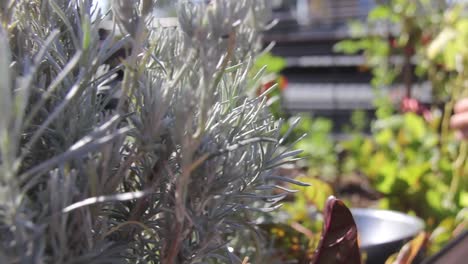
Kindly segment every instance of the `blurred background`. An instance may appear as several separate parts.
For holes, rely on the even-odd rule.
[[[399,29],[394,25],[383,22],[368,28],[365,22],[369,13],[380,2],[371,0],[338,0],[332,1],[310,0],[277,0],[275,4],[275,11],[274,15],[278,22],[265,36],[265,43],[275,42],[276,44],[271,51],[273,55],[282,57],[285,61],[285,65],[280,74],[288,81],[282,92],[282,108],[288,113],[306,112],[329,118],[333,121],[333,130],[339,137],[344,127],[348,126],[353,111],[360,110],[370,117],[374,118],[375,108],[374,101],[378,98],[371,83],[372,77],[372,72],[368,65],[363,51],[347,54],[337,48],[337,44],[343,40],[376,35],[390,39]],[[387,96],[395,103],[400,101],[406,94],[406,88],[401,79],[390,85],[380,85],[380,96]],[[412,96],[424,103],[431,103],[431,87],[424,79],[415,79],[411,84],[413,92]],[[389,58],[394,64],[404,64],[404,58],[398,53]]]
[[[264,42],[265,47],[274,44],[269,50],[270,54],[283,60],[281,69],[275,69],[282,79],[281,96],[281,105],[282,111],[289,116],[299,113],[307,113],[315,116],[328,118],[332,121],[333,135],[338,137],[343,136],[343,128],[348,127],[353,111],[359,110],[370,118],[374,118],[376,94],[371,83],[372,77],[372,72],[366,64],[366,58],[362,51],[351,54],[346,54],[335,48],[336,44],[347,39],[376,34],[390,38],[398,29],[386,23],[382,23],[372,28],[365,28],[365,22],[369,13],[377,4],[390,1],[362,0],[270,0],[274,11],[273,18],[277,23],[265,33]],[[407,87],[400,81],[390,85],[381,85],[381,96],[389,96],[393,102],[398,102],[405,96]],[[424,79],[418,79],[412,82],[414,97],[424,103],[431,103],[431,87]],[[156,17],[173,16],[175,1],[158,1],[158,8],[154,12]],[[108,10],[110,1],[106,0],[99,0],[98,5],[104,10]],[[402,56],[392,56],[391,61],[402,64],[404,60]],[[270,64],[269,68],[276,67]]]
[[[292,131],[296,137],[307,134],[295,147],[302,150],[303,160],[284,169],[285,174],[294,175],[316,187],[303,189],[283,210],[288,213],[290,228],[299,223],[314,232],[320,232],[320,214],[327,196],[332,194],[344,200],[351,207],[377,208],[403,212],[423,219],[427,233],[427,243],[412,249],[416,252],[425,247],[428,256],[438,252],[446,243],[456,237],[467,237],[468,221],[468,188],[467,143],[455,139],[449,125],[455,101],[468,96],[468,47],[468,24],[467,1],[421,0],[278,0],[274,2],[273,18],[278,23],[264,34],[264,44],[268,52],[258,59],[258,66],[267,65],[266,72],[270,74],[264,81],[259,93],[275,86],[270,98],[271,109],[277,116],[290,121],[285,126],[284,131],[290,131],[296,116],[303,119]],[[386,261],[373,259],[369,256],[368,263],[419,263],[417,258],[403,262],[395,261],[395,256]],[[363,228],[373,234],[382,234],[383,230],[368,226]],[[319,240],[311,238],[312,244]],[[399,228],[388,228],[394,231]]]

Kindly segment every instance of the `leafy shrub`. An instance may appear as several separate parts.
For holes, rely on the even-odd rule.
[[[434,253],[442,244],[466,227],[467,220],[466,216],[467,160],[467,142],[456,141],[450,129],[449,122],[455,101],[467,95],[466,82],[467,54],[465,44],[467,39],[466,28],[466,4],[462,3],[449,6],[443,1],[422,1],[392,0],[375,8],[368,16],[369,28],[385,25],[394,30],[383,36],[373,35],[359,39],[342,42],[335,48],[352,54],[362,49],[373,72],[373,84],[377,89],[398,82],[398,76],[408,80],[408,75],[417,75],[430,82],[433,92],[433,104],[430,109],[423,109],[422,105],[411,97],[411,78],[405,83],[408,97],[402,101],[402,107],[400,113],[387,98],[381,98],[376,102],[378,120],[374,122],[371,138],[357,137],[341,145],[350,153],[345,160],[345,167],[354,169],[370,178],[375,188],[387,195],[380,205],[386,208],[412,212],[425,219],[428,229],[433,232],[430,251]],[[414,69],[402,64],[392,62],[391,57],[397,54],[415,62]],[[406,103],[416,103],[415,107],[406,107]]]
[[[258,85],[259,75],[248,77],[252,62],[259,50],[259,34],[269,23],[269,1],[178,1],[178,27],[164,27],[150,17],[156,1],[144,0],[138,1],[122,0],[114,1],[112,13],[117,25],[104,40],[100,38],[99,31],[103,17],[89,0],[1,1],[0,53],[0,197],[0,263],[241,263],[236,254],[249,255],[261,240],[242,237],[256,237],[256,215],[273,210],[284,195],[272,193],[278,180],[288,180],[277,175],[274,168],[292,158],[296,152],[279,152],[279,124],[270,115],[265,105],[265,97],[248,98],[243,92]],[[117,96],[116,110],[106,110],[107,102]],[[112,57],[121,62],[111,67],[105,64]],[[123,57],[115,58],[116,50],[124,50]],[[123,79],[118,81],[119,71],[123,71]],[[107,93],[99,94],[105,86]]]

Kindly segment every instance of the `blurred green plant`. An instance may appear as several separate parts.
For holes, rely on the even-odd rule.
[[[425,49],[436,33],[440,31],[440,26],[444,12],[447,8],[447,4],[443,1],[433,0],[391,0],[379,4],[369,12],[366,23],[356,22],[351,23],[350,29],[353,39],[346,40],[338,43],[335,47],[335,51],[350,54],[362,52],[366,59],[366,67],[370,68],[373,76],[372,82],[376,95],[377,117],[388,117],[397,110],[392,103],[396,103],[388,100],[389,94],[382,88],[389,88],[397,82],[403,83],[405,90],[402,98],[409,98],[413,97],[417,77],[424,79],[431,79],[434,95],[433,99],[434,103],[444,102],[444,98],[439,92],[440,83],[447,78],[445,74],[435,74],[429,71],[429,64],[425,62]]]
[[[284,58],[271,54],[267,49],[266,52],[261,53],[256,59],[251,73],[254,75],[259,72],[265,73],[260,80],[259,86],[255,88],[254,92],[258,96],[265,94],[268,98],[267,105],[274,116],[278,119],[285,119],[286,116],[281,106],[281,93],[287,86],[287,80],[280,72],[288,65]]]
[[[267,250],[269,254],[268,262],[275,263],[310,263],[318,246],[321,238],[324,221],[323,216],[327,199],[334,194],[332,187],[327,183],[316,177],[308,175],[302,175],[295,179],[308,184],[314,188],[304,187],[295,187],[296,191],[293,198],[284,202],[281,209],[273,213],[266,223],[262,225],[264,230],[268,233],[271,241]]]
[[[295,144],[295,147],[302,150],[301,156],[305,159],[308,170],[308,175],[325,179],[329,181],[333,181],[336,179],[338,171],[337,169],[338,165],[338,161],[335,141],[332,137],[333,122],[330,119],[318,117],[302,116],[301,121],[296,128],[297,135],[306,135],[300,141]]]
[[[465,95],[467,79],[466,71],[467,61],[467,37],[468,27],[465,7],[456,5],[448,7],[444,1],[423,1],[394,0],[378,6],[368,15],[368,24],[353,24],[352,28],[358,34],[355,39],[343,41],[336,46],[336,50],[347,53],[363,52],[367,63],[374,77],[372,81],[376,94],[377,120],[372,122],[371,135],[365,136],[361,133],[366,123],[365,115],[361,112],[354,113],[350,139],[335,143],[330,137],[331,125],[330,120],[303,117],[300,125],[291,132],[286,125],[282,131],[292,133],[297,137],[308,134],[295,146],[304,150],[303,154],[309,177],[299,179],[303,181],[319,181],[316,177],[345,177],[352,174],[368,177],[373,187],[385,196],[380,202],[380,207],[408,212],[425,219],[427,229],[431,232],[429,254],[434,253],[468,226],[467,209],[467,180],[466,143],[456,141],[449,127],[449,120],[455,100]],[[299,235],[296,229],[295,244],[285,237],[278,242],[282,248],[299,247],[302,254],[317,241],[317,235],[320,231],[320,209],[315,209],[316,202],[323,202],[315,192],[326,195],[328,188],[314,182],[320,190],[302,190],[293,202],[286,204],[282,212],[288,216],[285,227],[279,229],[291,235],[294,223],[301,230],[308,230],[312,233]],[[404,100],[412,97],[412,88],[417,77],[429,80],[433,88],[433,105],[425,110],[418,101]],[[402,81],[406,87],[406,93],[400,110],[383,89]],[[407,103],[416,103],[416,108],[405,108]],[[292,118],[289,124],[296,124],[296,119]],[[288,252],[297,258],[297,252]],[[384,28],[384,35],[378,32]]]
[[[430,251],[432,254],[451,238],[467,226],[468,220],[465,213],[467,206],[466,194],[467,186],[465,180],[457,190],[452,190],[452,181],[456,168],[453,163],[458,151],[459,142],[452,140],[447,147],[451,150],[452,155],[445,155],[440,147],[442,143],[436,126],[429,124],[421,117],[413,113],[407,113],[402,115],[396,115],[376,121],[373,126],[372,136],[367,138],[361,137],[355,137],[351,140],[341,143],[348,153],[344,160],[347,170],[356,172],[367,176],[378,191],[384,194],[384,198],[380,200],[380,208],[410,212],[424,219],[428,230],[432,232]]]
[[[373,83],[377,93],[381,93],[381,88],[402,80],[407,89],[400,114],[386,96],[378,96],[376,103],[378,119],[374,122],[371,137],[365,138],[358,135],[340,145],[347,153],[344,162],[345,172],[355,171],[370,178],[374,187],[386,196],[381,202],[381,207],[411,212],[425,219],[428,230],[432,231],[430,252],[433,253],[451,238],[467,226],[466,209],[468,205],[466,198],[468,168],[467,170],[466,143],[455,140],[449,126],[449,121],[455,101],[466,95],[466,76],[467,57],[466,45],[468,28],[466,12],[466,6],[462,4],[448,7],[444,1],[418,1],[394,0],[378,6],[368,15],[368,25],[353,25],[361,33],[360,38],[339,43],[335,49],[347,53],[363,52],[374,76]],[[415,75],[429,79],[433,90],[433,105],[431,110],[420,111],[421,105],[416,101],[404,101],[411,96],[411,89]],[[374,35],[371,30],[379,27],[388,29],[384,35]],[[416,103],[414,109],[404,109],[407,102]],[[404,57],[403,63],[393,60],[395,55]],[[414,68],[409,66],[413,63],[417,64]]]

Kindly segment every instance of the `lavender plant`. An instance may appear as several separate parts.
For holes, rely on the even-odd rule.
[[[262,71],[253,76],[250,72],[253,60],[260,51],[259,33],[269,25],[269,0],[250,0],[178,1],[178,24],[167,28],[150,16],[158,1],[144,0],[114,0],[111,14],[114,27],[103,40],[99,34],[104,12],[95,8],[91,0],[4,0],[0,6],[0,263],[240,263],[242,257],[254,252],[260,257],[261,239],[257,237],[256,219],[261,215],[275,209],[288,190],[278,186],[279,181],[298,182],[279,176],[274,168],[293,160],[298,151],[280,149],[279,126],[267,110],[265,96],[248,97],[246,91],[258,84]],[[108,110],[106,106],[113,97],[118,99],[115,109]],[[123,50],[126,56],[115,58],[117,50]],[[108,65],[111,58],[120,62],[116,65]],[[123,80],[118,78],[123,70]]]

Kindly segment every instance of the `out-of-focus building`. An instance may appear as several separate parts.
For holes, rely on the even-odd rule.
[[[265,43],[276,42],[272,52],[287,59],[287,67],[282,73],[288,80],[288,87],[283,91],[282,102],[285,109],[290,112],[305,111],[332,116],[337,119],[347,119],[352,110],[358,109],[371,111],[374,109],[373,102],[375,95],[370,83],[372,77],[369,71],[364,70],[365,58],[362,54],[350,55],[341,54],[333,52],[333,46],[340,41],[351,37],[349,27],[349,20],[365,21],[368,13],[376,4],[374,0],[284,0],[275,2],[275,10],[274,15],[279,24],[265,34]],[[413,89],[416,97],[424,101],[430,101],[430,87],[424,83],[417,83],[418,89]],[[404,95],[404,85],[396,85],[385,88],[387,93],[396,100]],[[391,59],[397,62],[403,58],[396,57]],[[384,32],[371,32],[380,34]],[[393,30],[386,27],[385,30]]]

